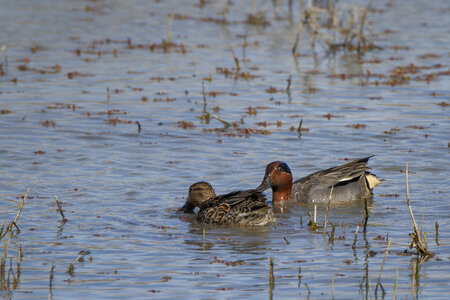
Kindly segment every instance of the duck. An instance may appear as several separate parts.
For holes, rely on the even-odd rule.
[[[197,220],[205,224],[236,225],[264,225],[275,222],[276,218],[265,197],[260,190],[256,189],[234,191],[223,195],[216,196],[214,189],[208,182],[202,181],[194,183],[190,186],[186,203],[177,211],[187,213],[193,213],[195,208],[198,207]]]
[[[263,191],[269,188],[272,189],[273,204],[285,202],[289,200],[296,201],[302,204],[310,205],[315,204],[327,204],[331,196],[330,203],[346,203],[371,197],[373,188],[382,182],[377,176],[369,172],[367,164],[372,156],[356,159],[350,162],[323,170],[318,171],[293,182],[292,172],[287,164],[281,161],[276,161],[272,162],[267,165],[264,177],[260,185],[257,189]]]

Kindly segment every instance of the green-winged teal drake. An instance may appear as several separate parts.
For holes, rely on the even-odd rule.
[[[190,186],[188,196],[184,205],[179,211],[188,213],[193,211],[196,206],[200,208],[197,214],[197,218],[200,222],[210,224],[237,225],[264,225],[271,222],[275,222],[276,219],[270,206],[267,204],[265,196],[259,190],[255,189],[240,191],[235,191],[227,194],[216,196],[213,188],[209,183],[202,181],[194,184]]]
[[[287,164],[281,161],[272,162],[267,165],[265,175],[261,184],[257,189],[264,190],[272,187],[273,199],[273,204],[289,200],[297,201],[304,204],[313,204],[328,203],[332,187],[331,203],[343,203],[366,198],[372,196],[372,189],[381,182],[375,175],[367,171],[369,168],[366,163],[373,156],[368,157],[357,159],[345,164],[316,172],[293,182],[292,174],[290,169]]]

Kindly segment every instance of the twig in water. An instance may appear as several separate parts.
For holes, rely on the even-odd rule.
[[[290,74],[287,80],[287,82],[286,93],[290,94],[291,79],[291,75]]]
[[[171,40],[171,33],[172,23],[174,16],[172,13],[170,14],[169,15],[168,27],[167,40],[167,44],[170,44]]]
[[[1,229],[0,230],[0,240],[4,237],[3,230],[4,230],[6,225],[6,221],[4,221]],[[6,233],[8,231],[7,227],[6,229]]]
[[[291,243],[285,238],[287,237],[283,237],[284,241],[285,239],[286,245],[288,245]]]
[[[142,132],[141,131],[141,125],[139,121],[135,121],[135,125],[136,123],[138,127],[138,133]]]
[[[332,229],[331,233],[329,237],[329,242],[332,244],[334,244],[335,226],[332,224],[331,223]]]
[[[435,241],[437,246],[439,246],[438,237],[439,234],[438,233],[439,225],[437,221],[435,223]]]
[[[288,98],[288,103],[291,103],[291,95],[290,91],[291,81],[291,76],[290,74],[287,80],[287,84],[286,91]]]
[[[246,53],[247,41],[248,31],[248,27],[245,34],[243,37],[243,46],[242,53],[243,57],[242,60],[244,63],[245,65],[246,59]]]
[[[228,122],[217,116],[218,115],[211,114],[210,116],[223,123],[225,127],[225,129],[226,129],[232,125]]]
[[[107,94],[107,104],[109,104],[110,96],[110,94],[109,87],[106,88]]]
[[[85,260],[81,258],[85,255],[91,254],[90,253],[90,251],[86,250],[82,250],[84,251],[80,251],[78,256],[77,257],[69,266],[67,272],[69,275],[74,276],[73,274],[75,267],[74,269],[74,264],[78,261],[80,261],[81,262]]]
[[[389,239],[388,243],[383,260],[381,266],[377,281],[376,287],[375,290],[375,297],[377,297],[377,292],[378,286],[380,286],[382,290],[382,297],[384,297],[385,293],[384,289],[380,282],[383,269],[384,265],[389,249],[391,241],[391,239]]]
[[[17,221],[19,217],[24,204],[25,200],[26,199],[29,192],[29,188],[23,198],[21,205],[18,212],[17,213],[17,214],[12,224],[14,224],[18,230],[18,228],[16,224]],[[10,226],[12,227],[12,225]],[[12,230],[12,228],[10,229]]]
[[[415,247],[419,252],[421,254],[425,256],[431,256],[431,254],[424,245],[415,220],[413,212],[411,206],[411,201],[409,192],[408,175],[408,166],[407,162],[405,166],[406,186],[406,191],[407,203],[411,216],[414,226],[414,232],[411,234],[412,238],[412,242],[410,246],[411,248],[413,244]]]
[[[303,119],[301,119],[297,130],[298,136],[298,138],[300,138],[302,134],[301,131],[302,127],[301,129],[302,125]]]
[[[238,57],[235,54],[233,48],[231,48],[231,50],[235,64],[236,64],[236,73],[239,73],[240,69],[240,65]]]
[[[394,285],[393,298],[393,300],[396,300],[397,285],[398,283],[398,268],[396,268],[396,277]]]
[[[20,233],[20,230],[17,224],[17,221],[19,217],[25,201],[29,192],[29,189],[28,189],[22,200],[22,202],[21,204],[14,220],[6,226],[4,225],[6,224],[5,221],[0,231],[0,240],[10,231],[11,231],[11,235],[12,233],[13,227],[16,227],[17,231],[17,234]]]
[[[53,294],[52,291],[52,285],[54,284],[52,284],[54,276],[54,272],[55,266],[53,263],[50,271],[49,282],[49,294],[48,298],[49,300],[52,299]]]
[[[311,293],[309,287],[307,283],[304,283],[304,284],[307,289],[308,293],[307,297],[309,300],[309,297]]]
[[[247,114],[245,114],[241,117],[240,122],[242,124],[246,123],[244,121],[244,119],[245,117],[249,115]]]
[[[301,284],[302,275],[301,274],[301,267],[299,267],[298,276],[298,288],[300,288]]]
[[[207,105],[205,91],[204,87],[204,83],[202,80],[202,88],[203,104],[204,102],[203,107],[203,113],[206,113],[206,109]]]
[[[317,205],[314,205],[314,223],[316,223],[317,208]]]
[[[59,211],[62,218],[62,222],[64,223],[68,221],[67,220],[64,215],[61,205],[58,199],[57,195],[55,195],[55,197],[56,203],[58,207],[58,211]]]
[[[309,221],[308,226],[310,226],[310,228],[309,229],[314,231],[315,230],[317,229],[317,225],[313,220],[311,212],[308,212]]]

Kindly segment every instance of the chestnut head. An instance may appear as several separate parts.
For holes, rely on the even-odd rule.
[[[264,177],[261,183],[257,188],[258,191],[263,191],[269,188],[271,188],[273,192],[273,201],[275,202],[287,200],[290,196],[292,184],[292,174],[290,169],[288,165],[281,161],[274,161],[267,165]]]

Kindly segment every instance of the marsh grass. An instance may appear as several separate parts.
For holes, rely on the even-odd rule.
[[[365,8],[358,6],[344,7],[346,6],[337,7],[335,2],[329,1],[327,7],[319,7],[309,1],[305,8],[303,0],[300,0],[300,19],[297,27],[297,31],[294,44],[291,50],[293,55],[297,57],[297,45],[304,31],[308,33],[312,49],[315,50],[317,42],[324,47],[328,54],[334,54],[339,51],[354,51],[361,53],[381,48],[374,45],[369,38],[369,32],[367,28],[367,16],[371,6]]]
[[[432,255],[428,250],[427,240],[426,233],[421,234],[419,231],[411,206],[411,200],[409,191],[408,174],[408,165],[406,162],[405,169],[406,189],[406,193],[407,203],[411,216],[413,223],[413,233],[409,234],[412,240],[410,244],[410,248],[414,247],[420,255],[421,260],[426,260],[432,256]]]

